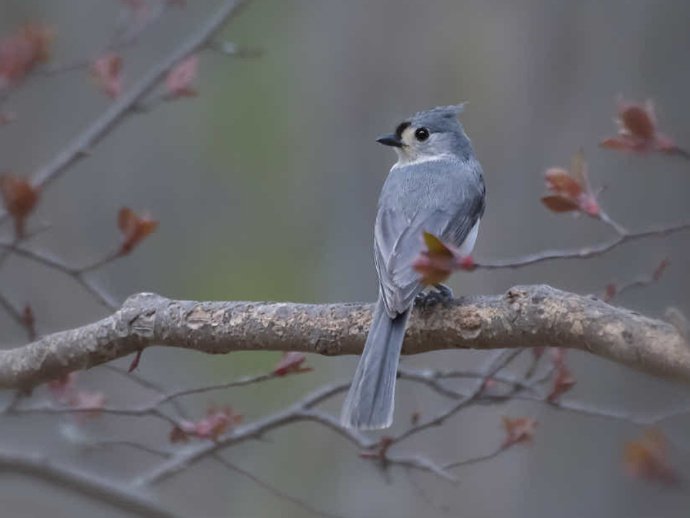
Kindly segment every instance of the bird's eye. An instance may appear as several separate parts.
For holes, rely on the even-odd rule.
[[[415,134],[414,132],[415,138],[419,141],[424,141],[428,139],[429,137],[429,132],[427,128],[421,127],[417,129],[416,128]]]

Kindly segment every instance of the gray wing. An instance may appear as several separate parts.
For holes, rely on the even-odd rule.
[[[484,205],[484,189],[480,172],[478,182],[459,182],[457,186],[448,185],[449,178],[437,185],[427,178],[420,188],[424,191],[420,194],[420,189],[403,188],[399,194],[392,189],[394,195],[388,196],[384,185],[375,227],[375,263],[378,274],[381,294],[388,314],[392,317],[407,310],[413,303],[415,297],[423,288],[419,281],[419,275],[411,265],[424,248],[423,232],[427,231],[456,246],[460,246],[483,213]],[[415,178],[410,177],[414,183],[419,181]]]

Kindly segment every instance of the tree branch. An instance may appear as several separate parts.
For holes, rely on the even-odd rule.
[[[690,221],[682,221],[674,224],[658,225],[649,227],[645,229],[633,232],[624,231],[616,224],[618,228],[617,235],[609,241],[574,249],[562,249],[546,250],[518,257],[489,261],[477,262],[472,268],[489,270],[500,269],[517,269],[555,260],[584,259],[601,256],[627,243],[654,237],[665,237],[680,232],[690,230]]]
[[[89,155],[92,149],[131,113],[138,103],[158,86],[169,70],[184,58],[206,46],[227,21],[245,4],[248,0],[227,0],[222,3],[217,12],[208,19],[204,25],[183,42],[168,56],[152,67],[144,77],[116,101],[98,118],[80,134],[48,163],[37,171],[33,179],[34,187],[44,187],[56,179],[81,159]],[[10,215],[6,212],[0,212],[0,223]]]
[[[331,304],[315,305],[288,303],[239,302],[204,302],[171,300],[148,292],[129,297],[120,310],[100,321],[78,328],[49,335],[22,347],[0,351],[0,388],[27,388],[74,371],[99,365],[154,345],[188,348],[212,354],[243,350],[301,351],[326,355],[357,354],[361,352],[369,326],[371,306],[367,304]],[[412,354],[443,349],[486,349],[547,346],[581,349],[660,377],[690,383],[690,347],[682,334],[672,324],[648,318],[629,310],[608,305],[602,301],[539,285],[514,287],[502,296],[463,298],[445,306],[416,311],[408,330],[403,353]]]
[[[7,451],[0,451],[0,472],[8,471],[30,475],[65,487],[96,499],[100,501],[104,501],[118,508],[137,515],[150,517],[171,518],[176,515],[166,510],[151,500],[141,495],[138,490],[119,485],[115,482],[98,477],[91,473],[85,473],[75,469],[58,465],[53,462],[38,455],[22,455]]]

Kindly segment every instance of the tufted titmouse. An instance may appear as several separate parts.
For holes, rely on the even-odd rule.
[[[474,245],[485,206],[485,187],[481,169],[469,140],[457,118],[462,111],[463,105],[436,108],[420,112],[398,125],[394,133],[378,138],[377,142],[394,148],[399,159],[391,169],[381,191],[374,231],[374,258],[379,281],[379,294],[367,340],[342,411],[341,420],[345,426],[360,429],[376,429],[389,427],[393,419],[395,384],[399,359],[407,321],[416,297],[424,288],[412,266],[414,261],[423,249],[423,232],[426,231],[459,248],[462,255],[469,255]]]

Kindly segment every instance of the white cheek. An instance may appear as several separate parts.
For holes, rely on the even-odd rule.
[[[478,220],[468,234],[465,240],[459,249],[460,254],[464,257],[471,255],[478,235],[478,231],[480,223],[480,220]]]

